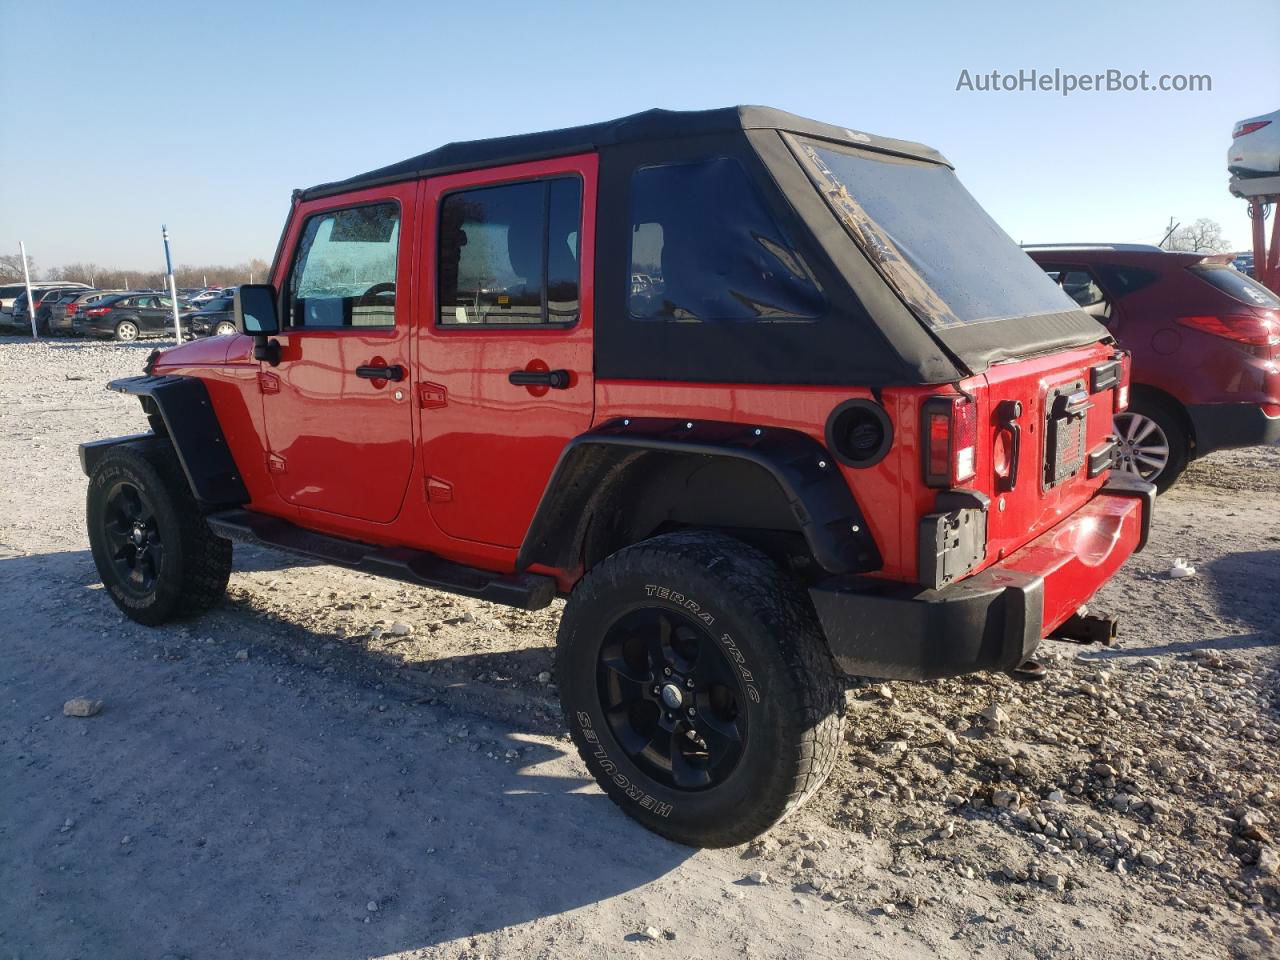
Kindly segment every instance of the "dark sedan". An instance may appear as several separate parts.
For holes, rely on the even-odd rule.
[[[129,342],[145,337],[160,337],[171,335],[173,331],[173,311],[171,298],[159,294],[134,292],[108,297],[82,311],[78,311],[73,318],[73,332],[79,335],[109,337],[121,342]],[[187,325],[183,316],[184,334]]]
[[[75,334],[74,320],[77,314],[107,299],[122,295],[125,291],[79,290],[70,290],[54,303],[50,311],[47,326],[47,333],[51,335]]]
[[[196,336],[219,336],[237,333],[233,310],[234,297],[229,296],[215,298],[206,302],[201,308],[189,316],[190,332]]]

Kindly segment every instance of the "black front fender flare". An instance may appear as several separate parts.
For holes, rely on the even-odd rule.
[[[730,423],[634,419],[615,421],[573,439],[562,452],[517,557],[517,570],[536,564],[572,571],[580,561],[585,530],[597,493],[641,454],[656,452],[708,458],[727,458],[761,467],[776,481],[817,564],[831,574],[864,573],[881,568],[881,555],[862,514],[833,457],[819,441],[797,431]]]
[[[205,506],[232,506],[248,502],[249,495],[230,451],[204,383],[200,378],[170,375],[125,378],[108,383],[109,390],[140,397],[150,413],[159,414],[195,497]],[[116,443],[134,441],[139,437],[125,437],[80,445],[80,460],[86,475],[90,474],[101,453]]]

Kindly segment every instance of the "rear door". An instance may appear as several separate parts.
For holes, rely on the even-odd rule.
[[[1090,468],[1091,452],[1097,462],[1108,446],[1121,371],[1116,347],[1097,344],[1030,359],[994,364],[977,381],[985,381],[986,389],[980,391],[980,425],[977,442],[977,487],[992,496],[994,509],[988,512],[988,558],[997,561],[1082,506],[1105,480],[1105,472]]]
[[[433,519],[450,537],[510,547],[519,546],[565,443],[589,428],[594,410],[592,289],[597,163],[593,154],[441,177],[427,181],[423,209],[427,219],[420,275],[432,277],[420,330],[419,372],[416,390],[428,498]]]
[[[279,365],[262,367],[260,381],[268,440],[268,467],[280,497],[297,508],[380,524],[390,523],[399,513],[414,461],[410,368],[412,313],[411,257],[418,183],[414,182],[310,201],[299,206],[289,226],[287,272],[280,280],[283,305]]]

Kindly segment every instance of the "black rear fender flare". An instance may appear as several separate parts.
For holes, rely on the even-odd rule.
[[[821,443],[798,431],[710,421],[634,419],[613,421],[596,430],[575,437],[563,450],[519,551],[516,568],[523,570],[534,564],[572,572],[583,562],[584,547],[593,515],[607,503],[609,492],[651,454],[712,461],[718,458],[761,469],[772,478],[785,501],[796,529],[803,535],[814,561],[828,573],[864,573],[881,568],[882,558],[863,515],[834,458]]]

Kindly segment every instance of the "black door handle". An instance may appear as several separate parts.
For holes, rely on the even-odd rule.
[[[361,378],[374,380],[401,381],[405,378],[406,372],[404,367],[397,364],[385,366],[371,366],[363,365],[356,368],[356,375]]]
[[[518,370],[510,373],[508,379],[511,384],[519,386],[542,386],[554,389],[565,389],[570,386],[571,377],[569,371],[565,370],[537,371]]]

